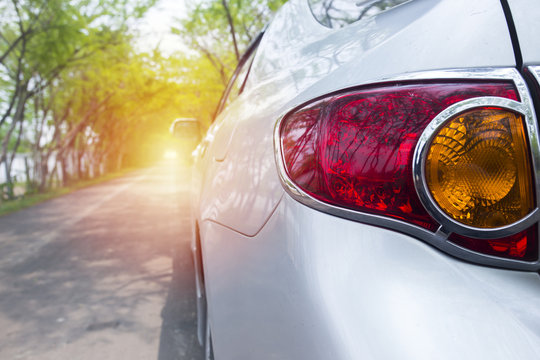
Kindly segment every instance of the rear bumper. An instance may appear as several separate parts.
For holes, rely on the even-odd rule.
[[[400,359],[540,359],[540,278],[537,273],[520,272],[479,266],[455,259],[414,238],[389,230],[342,219],[308,208],[285,195],[274,213],[262,230],[253,237],[247,237],[214,222],[203,222],[201,227],[210,319],[216,359]]]

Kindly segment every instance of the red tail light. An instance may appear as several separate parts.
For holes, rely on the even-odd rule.
[[[367,88],[345,94],[332,96],[310,104],[285,117],[280,124],[279,134],[282,159],[287,176],[301,190],[311,197],[334,206],[396,219],[416,225],[434,232],[439,226],[422,205],[414,186],[412,169],[413,155],[420,135],[437,114],[451,105],[467,99],[490,96],[501,97],[518,101],[518,95],[512,82],[471,82],[449,82],[426,84],[387,85],[375,88]],[[530,251],[522,251],[523,245],[528,249],[535,247],[536,237],[527,236],[525,244],[513,238],[493,240],[487,244],[488,248],[498,247],[506,241],[519,250],[490,252],[484,250],[486,242],[480,247],[469,244],[463,247],[497,256],[526,259]]]
[[[450,235],[450,240],[461,247],[485,254],[500,257],[530,261],[536,260],[538,256],[538,245],[536,239],[537,229],[536,225],[517,234],[500,239],[476,239],[454,234]]]

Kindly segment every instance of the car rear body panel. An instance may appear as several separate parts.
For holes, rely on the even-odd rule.
[[[461,0],[437,0],[431,1],[413,0],[374,17],[359,21],[341,29],[329,29],[321,25],[310,15],[307,1],[293,1],[286,4],[268,28],[262,41],[248,84],[264,83],[264,88],[274,96],[287,94],[292,99],[308,89],[303,98],[308,101],[316,91],[321,94],[409,72],[454,68],[515,66],[514,54],[503,10],[498,0],[465,1]],[[300,13],[308,16],[299,17]]]
[[[536,305],[540,300],[540,278],[537,273],[506,270],[474,265],[452,257],[415,238],[393,231],[329,215],[299,203],[284,192],[275,161],[274,128],[279,118],[301,104],[333,92],[422,71],[503,67],[515,67],[515,57],[503,10],[498,0],[414,0],[374,17],[337,30],[325,28],[311,16],[306,0],[294,0],[285,4],[267,30],[258,49],[245,92],[217,118],[215,128],[222,126],[233,136],[226,149],[209,149],[196,165],[202,189],[195,208],[195,216],[200,228],[210,324],[212,330],[215,355],[218,360],[278,359],[282,360],[407,359],[540,359],[540,310]]]
[[[206,239],[205,250],[208,296],[219,301],[211,301],[209,307],[216,357],[223,359],[415,359],[540,359],[540,310],[536,305],[540,300],[540,279],[539,274],[483,267],[457,260],[413,238],[388,230],[329,216],[300,204],[286,195],[267,224],[256,237],[246,237],[213,222],[204,222],[202,235]]]
[[[536,65],[540,64],[540,7],[538,1],[534,0],[508,0],[512,18],[514,23],[520,50],[524,65]]]
[[[273,152],[273,129],[279,117],[302,103],[338,90],[349,88],[408,73],[446,68],[501,67],[515,66],[514,54],[503,11],[498,0],[436,0],[432,1],[414,0],[374,17],[337,30],[325,28],[313,18],[305,0],[285,4],[267,30],[258,49],[244,93],[216,119],[215,127],[221,127],[233,135],[223,161],[212,161],[223,154],[222,144],[218,149],[210,147],[206,155],[207,163],[203,166],[208,173],[204,176],[200,204],[201,219],[213,220],[247,235],[254,235],[263,225],[281,197],[282,189],[277,175]]]

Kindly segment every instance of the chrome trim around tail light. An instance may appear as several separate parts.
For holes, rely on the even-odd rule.
[[[317,200],[298,187],[288,176],[282,156],[280,129],[282,121],[286,116],[306,105],[302,104],[289,111],[279,118],[274,127],[274,142],[275,158],[279,175],[285,190],[294,199],[316,210],[340,217],[364,223],[387,228],[413,236],[447,253],[464,260],[485,265],[530,271],[540,271],[540,254],[535,262],[495,257],[469,250],[448,241],[448,237],[454,232],[466,236],[473,235],[488,239],[510,235],[534,225],[540,220],[540,212],[538,208],[540,201],[540,152],[539,131],[531,96],[526,84],[519,72],[513,68],[490,68],[486,69],[453,69],[410,73],[382,79],[380,81],[358,84],[358,86],[373,85],[395,82],[451,80],[501,80],[513,82],[520,97],[520,102],[498,97],[482,97],[465,100],[450,106],[437,115],[428,126],[422,135],[415,150],[413,168],[413,176],[420,199],[429,212],[441,225],[437,231],[433,232],[415,225],[393,218],[370,214],[339,207]],[[533,168],[535,195],[535,209],[521,220],[503,227],[491,229],[483,229],[475,228],[458,223],[440,211],[425,190],[425,179],[421,165],[429,139],[440,125],[457,113],[480,106],[493,106],[510,109],[523,115],[527,133]],[[531,67],[532,72],[540,84],[540,66]],[[352,90],[352,89],[344,89],[338,93]]]

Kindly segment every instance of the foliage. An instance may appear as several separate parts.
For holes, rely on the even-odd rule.
[[[159,0],[7,0],[0,3],[0,140],[0,169],[5,170],[6,182],[0,192],[0,198],[13,197],[15,178],[11,165],[25,153],[25,174],[15,176],[19,179],[26,178],[27,188],[42,192],[59,184],[64,185],[130,166],[148,163],[162,154],[171,141],[166,131],[175,117],[196,117],[204,124],[209,125],[223,89],[241,54],[284,0],[203,0],[190,6],[187,16],[178,21],[179,26],[172,30],[196,51],[163,56],[158,50],[148,53],[137,51],[128,24],[134,18],[141,17]]]
[[[219,76],[214,75],[215,79],[225,85],[236,65],[240,56],[246,49],[249,44],[268,22],[273,14],[285,1],[281,0],[236,0],[232,1],[224,0],[204,0],[191,5],[186,17],[179,20],[179,28],[173,28],[173,32],[183,37],[193,49],[197,51],[201,57],[205,57],[212,65]]]
[[[33,157],[35,161],[34,175],[42,188],[46,186],[49,174],[46,164],[53,151],[53,139],[58,145],[64,121],[58,122],[54,115],[59,106],[56,97],[58,90],[64,85],[62,81],[78,67],[91,61],[97,54],[105,52],[110,48],[126,41],[127,23],[128,16],[142,15],[156,0],[143,0],[131,1],[128,7],[126,0],[75,0],[71,1],[59,0],[12,0],[2,4],[3,17],[0,26],[0,99],[3,103],[0,107],[0,164],[4,164],[8,187],[14,182],[11,176],[11,167],[20,145],[25,145],[29,140],[33,141]],[[69,146],[74,144],[70,138],[73,133],[67,133]],[[8,188],[7,192],[11,194],[13,189]],[[83,130],[84,126],[79,126],[78,130]]]

